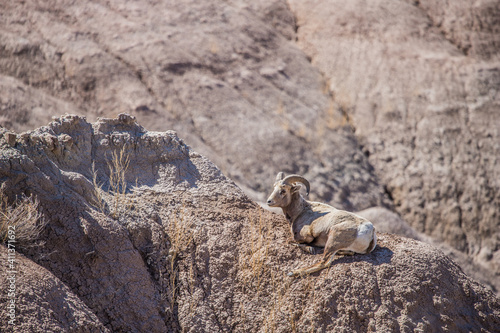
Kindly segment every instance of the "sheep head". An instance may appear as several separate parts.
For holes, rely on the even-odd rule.
[[[267,204],[271,207],[287,207],[292,201],[292,196],[300,190],[301,186],[299,183],[304,184],[308,195],[310,190],[310,185],[308,181],[303,177],[298,175],[290,175],[284,178],[284,173],[280,172],[277,176],[274,184],[274,188],[272,193],[267,200]]]

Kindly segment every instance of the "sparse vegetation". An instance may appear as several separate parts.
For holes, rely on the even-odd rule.
[[[179,291],[178,277],[179,273],[178,260],[182,252],[186,251],[191,245],[194,239],[194,234],[190,224],[185,221],[185,215],[183,209],[174,214],[165,228],[165,231],[168,237],[169,243],[168,261],[170,276],[167,294],[172,312],[176,304]],[[191,266],[190,276],[194,282],[193,273],[193,267]],[[194,289],[192,285],[189,288]]]
[[[254,287],[257,291],[261,289],[261,285],[265,276],[269,271],[269,267],[267,264],[269,257],[270,237],[271,228],[262,218],[260,211],[257,222],[256,224],[251,216],[248,217],[249,223],[246,223],[248,244],[246,249],[241,250],[239,258],[239,264],[242,282],[248,287]]]
[[[104,192],[102,188],[102,184],[98,182],[97,177],[97,172],[95,169],[95,162],[93,162],[92,165],[92,171],[93,181],[94,191],[93,206],[100,212],[104,214],[105,214],[106,210],[106,202],[104,196]]]
[[[285,280],[282,273],[271,270],[270,275],[270,282],[272,293],[270,296],[269,305],[266,310],[267,316],[264,317],[263,327],[265,332],[274,332],[277,330],[278,320],[278,316],[287,316],[292,319],[290,322],[291,330],[293,333],[295,324],[293,321],[293,317],[291,313],[287,315],[283,309],[285,302],[285,296],[289,289],[290,285],[290,280]]]
[[[38,239],[46,223],[38,209],[39,203],[35,198],[24,196],[17,200],[13,203],[9,204],[6,196],[0,192],[0,239],[2,243],[8,242],[9,233],[9,229],[15,231],[15,242],[24,245],[31,244]]]
[[[119,152],[113,150],[111,160],[107,161],[109,172],[109,190],[113,196],[113,209],[111,213],[112,217],[116,219],[119,213],[119,204],[125,202],[125,196],[127,188],[126,173],[130,163],[130,158],[125,152],[125,144]]]
[[[271,221],[262,217],[262,211],[259,210],[258,218],[249,216],[246,224],[246,228],[243,232],[248,241],[246,247],[241,250],[239,256],[239,272],[238,276],[245,287],[244,293],[252,297],[262,298],[263,302],[263,310],[261,314],[261,331],[266,332],[276,332],[278,329],[278,323],[283,319],[288,320],[290,326],[286,329],[292,332],[296,332],[297,330],[294,314],[294,307],[286,302],[292,281],[286,277],[283,271],[273,265],[277,259],[273,255],[274,251],[273,246],[273,228]],[[242,303],[239,310],[242,323],[251,319],[248,316]],[[250,320],[256,320],[255,317]]]
[[[238,263],[238,278],[242,283],[244,289],[243,293],[249,297],[262,300],[262,313],[247,313],[243,303],[239,310],[242,323],[258,320],[261,332],[275,332],[279,330],[278,323],[288,322],[287,329],[291,332],[296,332],[302,305],[298,304],[299,308],[288,302],[288,296],[292,282],[275,263],[274,253],[278,250],[274,247],[274,227],[271,220],[263,217],[261,210],[248,216],[243,232],[246,240],[239,252]],[[168,300],[170,314],[175,315],[181,297],[195,294],[195,267],[192,261],[187,267],[182,265],[181,261],[194,242],[194,233],[192,225],[186,215],[186,210],[183,206],[176,210],[172,211],[163,230],[167,244],[166,269],[165,283],[162,288],[163,297]],[[96,167],[92,166],[93,183],[95,188],[94,205],[98,211],[115,219],[119,218],[126,211],[128,206],[126,173],[130,163],[130,159],[124,148],[113,152],[107,162],[109,174],[109,181],[100,184]],[[190,315],[195,315],[197,306],[196,298],[186,300]],[[182,332],[186,327],[177,327]]]
[[[96,169],[94,162],[92,165],[92,171],[94,190],[94,199],[93,206],[100,212],[110,216],[115,219],[119,218],[120,210],[122,208],[127,208],[128,206],[126,197],[127,187],[126,173],[130,164],[130,160],[129,156],[126,152],[125,145],[118,151],[112,151],[111,158],[106,161],[109,172],[109,182],[107,192],[103,188],[103,183],[99,183]]]
[[[98,180],[98,173],[94,163],[92,166],[92,179],[94,190],[93,206],[101,213],[116,219],[129,208],[129,202],[130,198],[127,198],[127,186],[126,173],[130,164],[130,159],[126,152],[125,147],[112,152],[111,157],[106,161],[109,173],[109,179],[107,184]],[[182,253],[190,247],[194,239],[194,234],[190,224],[185,219],[184,209],[182,208],[173,213],[164,229],[169,247],[167,261],[169,275],[167,285],[165,289],[165,297],[167,297],[170,305],[170,310],[173,312],[177,304],[180,289],[179,280],[179,269],[178,262]],[[194,268],[191,267],[189,273],[190,280],[194,283]],[[190,303],[190,311],[194,312],[196,305],[195,303]],[[194,291],[194,285],[188,286],[190,292]]]

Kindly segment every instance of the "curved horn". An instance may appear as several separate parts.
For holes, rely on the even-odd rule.
[[[308,181],[303,177],[299,175],[289,175],[283,179],[283,183],[290,185],[291,185],[294,183],[299,182],[305,185],[306,189],[307,195],[309,195],[310,189],[310,185]]]
[[[276,181],[275,179],[276,182],[280,181],[284,179],[284,174],[283,172],[279,172],[276,177]]]

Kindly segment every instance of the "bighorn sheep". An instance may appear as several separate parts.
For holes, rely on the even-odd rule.
[[[277,176],[273,191],[267,201],[268,205],[272,207],[281,207],[286,218],[290,224],[295,244],[310,253],[316,254],[324,247],[323,257],[320,262],[309,267],[302,268],[289,273],[288,276],[296,276],[314,273],[330,266],[336,253],[352,255],[356,253],[370,253],[376,246],[377,239],[373,223],[359,216],[349,212],[337,209],[324,203],[306,201],[298,191],[302,187],[298,183],[304,184],[308,195],[310,190],[310,184],[304,177],[297,175],[290,175],[284,178],[284,173],[280,172]]]

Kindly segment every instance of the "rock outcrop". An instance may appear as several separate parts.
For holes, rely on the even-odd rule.
[[[68,286],[46,269],[36,264],[19,253],[15,254],[16,270],[6,269],[4,260],[8,257],[7,248],[0,244],[0,257],[2,261],[2,273],[0,277],[1,289],[0,301],[2,308],[0,312],[1,328],[3,332],[110,332],[100,321],[91,309],[77,296],[71,290]],[[15,298],[10,298],[9,293],[15,293]]]
[[[262,209],[252,201],[209,160],[195,152],[172,132],[148,132],[126,114],[114,119],[100,119],[92,125],[81,117],[68,115],[57,119],[48,126],[13,136],[3,129],[0,138],[0,178],[4,195],[12,199],[19,194],[31,194],[39,199],[46,226],[41,236],[45,244],[21,249],[27,258],[18,254],[17,305],[18,332],[35,326],[46,332],[64,330],[129,332],[160,331],[216,332],[299,331],[442,331],[465,332],[480,330],[492,332],[500,325],[500,303],[493,293],[464,274],[456,264],[433,246],[406,238],[380,233],[378,246],[372,254],[338,258],[330,269],[308,277],[293,279],[284,276],[290,269],[319,260],[318,256],[307,255],[288,244],[289,231],[285,218]],[[2,274],[0,290],[3,299],[7,289],[6,275]],[[27,286],[31,279],[44,280],[43,285]],[[38,307],[46,309],[33,318],[32,311]],[[1,329],[10,329],[2,316]]]
[[[301,1],[289,0],[290,7],[297,17],[298,44],[311,58],[313,64],[323,72],[336,102],[348,115],[358,139],[381,181],[393,198],[396,210],[415,229],[440,240],[467,254],[486,268],[500,275],[500,170],[500,116],[500,56],[500,3],[496,1],[386,1]]]
[[[500,291],[500,201],[499,146],[500,22],[499,1],[443,1],[375,0],[368,4],[363,1],[218,1],[132,2],[95,0],[91,1],[3,1],[0,16],[0,125],[18,133],[47,124],[52,117],[67,113],[84,115],[93,122],[98,116],[114,117],[123,111],[134,115],[149,130],[175,129],[192,146],[216,164],[254,200],[263,200],[277,171],[305,174],[315,189],[311,197],[353,211],[382,206],[396,211],[411,227],[436,241],[443,242],[467,255],[468,273],[489,272],[481,279]],[[55,150],[72,151],[71,142],[59,137],[53,144]],[[73,179],[75,188],[86,191],[81,179]],[[469,263],[482,268],[468,269]]]

